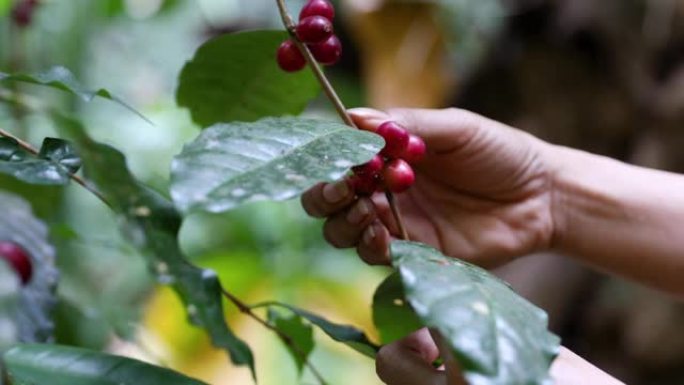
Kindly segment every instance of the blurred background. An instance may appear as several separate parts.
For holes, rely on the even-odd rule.
[[[328,71],[347,106],[463,107],[531,132],[547,140],[652,167],[684,172],[684,13],[684,0],[339,0],[336,27],[345,47],[342,63]],[[58,64],[68,67],[90,88],[103,87],[119,95],[155,123],[150,125],[118,105],[97,100],[86,105],[60,93],[23,85],[0,84],[0,95],[17,92],[78,112],[94,136],[124,151],[135,174],[160,191],[167,191],[170,158],[198,133],[187,112],[175,106],[174,94],[180,69],[201,43],[218,34],[253,28],[281,28],[273,0],[41,0],[30,20],[17,20],[15,0],[0,0],[0,72],[36,72]],[[104,206],[79,188],[37,188],[0,175],[0,188],[24,195],[50,227],[62,276],[58,289],[57,342],[113,351],[172,368],[214,384],[249,384],[249,371],[231,367],[224,353],[211,348],[203,333],[187,325],[184,311],[174,293],[153,283],[141,258],[119,237],[114,218]],[[225,286],[249,302],[276,299],[327,315],[331,320],[363,327],[375,338],[369,309],[373,291],[389,271],[365,266],[350,252],[335,250],[323,244],[319,223],[305,217],[297,202],[282,204],[254,204],[224,216],[191,216],[183,225],[182,246],[195,263],[217,270]],[[663,295],[625,281],[589,271],[566,258],[550,255],[529,256],[497,272],[528,298],[549,312],[552,329],[562,337],[565,345],[628,384],[684,384],[684,306]],[[300,383],[286,350],[273,335],[228,307],[229,322],[254,347],[261,385],[315,383],[307,373]],[[331,384],[379,384],[371,361],[321,335],[312,359]],[[6,104],[0,104],[0,126],[36,144],[55,131],[46,118]],[[313,102],[306,114],[334,118],[334,113],[323,99]],[[295,15],[304,1],[287,2]]]

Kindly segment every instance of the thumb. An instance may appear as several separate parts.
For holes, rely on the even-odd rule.
[[[405,127],[410,133],[419,136],[425,141],[428,148],[431,152],[441,152],[454,150],[464,146],[480,131],[490,125],[489,120],[471,112],[454,108],[437,110],[438,109],[407,109],[403,108],[391,109],[386,112],[367,108],[349,109],[349,113],[354,122],[360,129],[375,132],[378,126],[387,121],[394,121]]]

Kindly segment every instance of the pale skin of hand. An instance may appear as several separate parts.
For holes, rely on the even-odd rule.
[[[424,139],[428,147],[427,159],[414,167],[417,177],[415,185],[407,192],[397,197],[411,239],[430,244],[450,256],[470,261],[484,267],[493,267],[532,252],[552,250],[566,254],[603,271],[624,276],[682,297],[684,291],[684,244],[681,240],[684,217],[684,176],[636,167],[591,154],[549,144],[520,131],[463,110],[393,110],[386,112],[361,109],[350,112],[359,128],[372,131],[385,121],[394,120]],[[302,204],[311,216],[327,218],[323,234],[332,245],[340,248],[355,247],[361,258],[372,264],[388,264],[389,242],[398,232],[383,195],[357,199],[344,181],[333,184],[319,184],[303,195]],[[448,375],[431,367],[427,358],[438,350],[429,333],[423,332],[383,348],[378,357],[378,372],[387,385],[459,385],[463,382],[454,363],[445,358]],[[563,348],[550,371],[557,385],[601,384],[610,385],[621,383]],[[423,377],[412,377],[408,372],[419,367]]]
[[[540,161],[535,145],[543,143],[529,135],[465,111],[449,110],[394,110],[387,114],[372,110],[351,110],[351,116],[360,129],[373,131],[384,121],[395,120],[425,140],[430,154],[414,168],[417,178],[411,189],[397,197],[410,238],[432,245],[450,256],[475,261],[484,268],[499,265],[518,255],[549,247],[553,233],[550,204],[549,172]],[[376,194],[370,201],[367,197],[356,201],[345,181],[329,185],[319,184],[303,195],[302,202],[305,209],[313,217],[328,217],[323,234],[334,247],[356,247],[361,258],[372,264],[388,264],[388,246],[392,235],[397,235],[398,231],[383,194]]]

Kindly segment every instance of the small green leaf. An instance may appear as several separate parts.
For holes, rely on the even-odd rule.
[[[437,250],[421,244],[403,241],[394,241],[390,247],[394,266],[399,270],[405,290],[406,296],[425,326],[439,330],[452,349],[470,385],[547,384],[549,380],[549,367],[559,351],[559,338],[547,330],[547,314],[518,295],[505,283],[481,268],[443,255]]]
[[[62,139],[54,138],[45,138],[42,145],[38,156],[41,158],[52,161],[61,165],[71,173],[76,173],[80,168],[82,163],[80,157],[77,155],[75,150],[70,143]]]
[[[0,173],[7,174],[12,176],[26,183],[44,185],[63,185],[69,183],[70,177],[70,171],[58,162],[47,159],[39,158],[20,147],[16,140],[4,137],[0,137]]]
[[[210,40],[200,47],[192,60],[186,64],[181,73],[176,97],[179,105],[190,109],[193,120],[203,128],[216,123],[236,121],[253,121],[269,116],[298,115],[303,111],[309,102],[317,96],[320,88],[311,71],[306,70],[295,73],[287,73],[279,69],[276,63],[276,52],[279,45],[289,37],[285,31],[250,31],[224,35]]]
[[[394,273],[387,277],[377,289],[373,297],[373,321],[380,334],[381,339],[383,344],[388,344],[404,337],[422,327],[422,323],[415,313],[406,299],[404,293],[403,285],[400,277],[398,273]]]
[[[292,344],[286,344],[286,348],[295,362],[300,375],[307,360],[314,348],[313,329],[309,324],[304,323],[303,319],[298,315],[294,314],[288,317],[269,307],[267,315],[268,322],[281,332],[288,336]]]
[[[238,365],[248,365],[254,374],[254,363],[251,349],[234,334],[225,322],[220,283],[214,271],[201,269],[189,263],[180,249],[177,238],[181,223],[180,215],[169,201],[138,182],[127,168],[124,156],[114,148],[96,142],[89,138],[80,122],[61,116],[54,116],[60,128],[74,139],[74,143],[82,156],[86,178],[94,184],[106,198],[113,209],[121,218],[122,231],[128,238],[147,258],[152,270],[160,282],[172,286],[184,302],[191,322],[207,331],[214,345],[227,350],[230,354],[232,362]]]
[[[165,368],[154,366],[140,361],[78,348],[54,345],[32,345],[20,345],[7,352],[4,357],[12,383],[18,385],[122,385],[126,384],[145,385],[207,385],[202,382]]]
[[[87,90],[80,84],[71,71],[64,67],[59,66],[55,66],[44,72],[36,74],[14,73],[8,73],[0,72],[0,82],[11,81],[44,86],[59,90],[76,96],[85,102],[89,102],[96,97],[100,97],[114,102],[120,105],[149,122],[142,114],[126,103],[120,98],[111,94],[107,89]]]
[[[207,129],[193,142],[185,146],[182,153],[175,158],[172,167],[172,183],[171,192],[175,202],[184,211],[200,210],[217,213],[227,211],[245,203],[264,200],[282,201],[293,198],[320,181],[339,179],[353,166],[368,161],[382,148],[383,140],[377,135],[353,129],[338,123],[287,117],[289,118],[268,118],[251,123],[218,124]]]
[[[287,304],[276,302],[263,303],[263,306],[277,306],[287,309],[304,318],[319,328],[334,340],[340,342],[365,355],[371,358],[375,358],[378,350],[379,346],[370,341],[364,332],[352,326],[336,324],[312,313]]]
[[[55,293],[58,276],[58,272],[55,266],[55,251],[48,239],[48,228],[43,222],[34,217],[30,206],[23,198],[1,191],[0,193],[0,240],[16,243],[26,250],[31,260],[32,270],[32,278],[20,288],[18,311],[12,315],[16,327],[18,331],[18,340],[24,342],[46,342],[52,338],[54,329],[51,313],[56,303]]]

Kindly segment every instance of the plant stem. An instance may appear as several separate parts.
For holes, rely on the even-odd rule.
[[[334,106],[341,119],[349,126],[356,128],[355,124],[347,112],[346,108],[311,52],[306,45],[301,42],[297,37],[295,32],[296,28],[296,24],[287,10],[284,0],[276,0],[283,23],[287,30],[291,36],[292,40],[303,54],[309,66],[312,70],[317,79],[321,85],[325,93]]]
[[[74,181],[92,193],[98,198],[106,205],[111,208],[111,205],[103,195],[93,187],[88,184],[84,179],[79,176],[69,172],[69,177]],[[40,152],[30,144],[22,140],[4,129],[0,128],[0,136],[10,138],[16,141],[19,146],[26,151],[32,154],[37,156]]]
[[[224,288],[222,286],[222,292],[225,297],[237,307],[239,311],[248,316],[266,328],[272,331],[287,345],[303,360],[305,364],[320,383],[322,385],[326,385],[327,383],[321,374],[306,356],[304,352],[295,342],[291,337],[273,326],[254,313],[251,307],[246,304],[234,295]]]
[[[357,128],[347,111],[346,107],[332,85],[322,69],[307,46],[299,40],[296,34],[296,25],[292,17],[289,13],[284,0],[276,0],[283,23],[291,38],[303,55],[323,89],[326,95],[336,110],[341,119],[350,127]],[[393,195],[391,192],[385,192],[395,220],[399,228],[402,239],[408,240],[408,236],[399,210]]]
[[[402,216],[400,212],[398,204],[396,202],[395,197],[391,192],[387,191],[385,194],[392,212],[394,218],[395,218],[398,229],[402,240],[410,240],[408,233],[404,224],[402,220]]]

